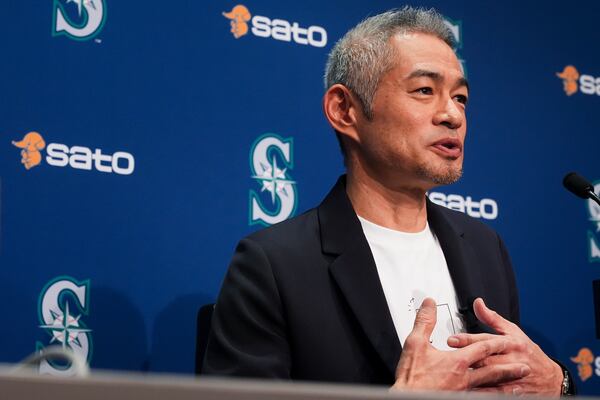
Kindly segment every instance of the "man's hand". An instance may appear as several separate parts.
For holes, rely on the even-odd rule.
[[[479,320],[495,330],[499,335],[485,334],[462,334],[451,336],[448,340],[448,345],[455,348],[465,349],[477,343],[488,341],[500,337],[507,339],[509,343],[505,350],[481,360],[474,365],[475,371],[493,366],[521,364],[529,366],[530,372],[526,377],[505,382],[497,386],[487,384],[479,385],[473,390],[488,392],[501,392],[511,394],[534,394],[554,396],[560,396],[563,373],[559,365],[546,356],[539,346],[529,339],[518,326],[488,308],[482,299],[478,297],[473,304],[475,314]]]
[[[423,302],[415,320],[413,329],[405,341],[396,372],[396,382],[391,389],[434,390],[466,390],[477,387],[490,386],[515,381],[527,376],[530,372],[530,367],[525,363],[519,361],[486,365],[473,369],[469,367],[495,356],[505,353],[510,342],[505,336],[492,336],[486,340],[478,340],[455,351],[439,351],[431,345],[430,339],[436,323],[437,309],[434,299],[426,298]]]

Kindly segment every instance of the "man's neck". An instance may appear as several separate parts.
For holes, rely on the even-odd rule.
[[[398,186],[391,188],[365,174],[348,172],[346,190],[355,211],[361,217],[378,225],[391,229],[406,232],[420,232],[425,228],[427,220],[426,199],[424,189]]]

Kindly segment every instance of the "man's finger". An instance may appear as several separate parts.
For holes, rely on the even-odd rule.
[[[487,366],[516,363],[521,363],[528,364],[528,360],[527,357],[523,357],[516,353],[513,352],[509,354],[499,354],[490,356],[483,359],[471,365],[472,368],[481,368]]]
[[[469,345],[479,341],[488,340],[498,337],[498,335],[483,333],[481,334],[458,334],[451,336],[447,339],[447,343],[450,347],[459,348],[465,347]]]
[[[473,302],[473,307],[475,314],[479,321],[480,321],[497,331],[500,334],[504,334],[511,330],[512,324],[511,322],[506,320],[500,315],[494,311],[488,308],[482,298],[478,298]]]
[[[480,393],[500,393],[517,396],[524,394],[523,389],[518,385],[503,385],[496,387],[483,387],[473,388],[469,390]]]
[[[422,303],[421,306],[416,315],[413,328],[412,333],[421,336],[425,336],[427,339],[429,341],[437,321],[437,309],[436,304],[434,300],[430,298],[425,298]]]
[[[525,377],[531,373],[531,368],[525,364],[519,363],[515,363],[511,364],[494,365],[468,371],[469,388],[485,387],[490,386],[496,386],[504,383],[513,381]]]
[[[509,340],[501,336],[497,336],[492,339],[473,343],[469,346],[459,349],[451,353],[456,357],[463,358],[467,366],[471,366],[483,359],[496,354],[501,354],[509,348]]]

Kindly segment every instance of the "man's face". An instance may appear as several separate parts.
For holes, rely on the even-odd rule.
[[[391,40],[397,51],[397,61],[392,69],[382,76],[372,104],[373,117],[370,121],[362,115],[357,119],[358,151],[363,167],[374,173],[388,185],[406,186],[428,190],[436,185],[453,183],[460,178],[462,171],[464,141],[466,133],[465,107],[468,94],[466,83],[458,60],[453,51],[446,43],[432,35],[417,33],[395,35]]]

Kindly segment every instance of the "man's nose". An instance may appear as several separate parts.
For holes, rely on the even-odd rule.
[[[464,114],[459,108],[459,107],[452,98],[448,98],[440,107],[436,113],[433,121],[435,125],[441,125],[445,126],[450,129],[457,129],[461,127],[464,122]]]

